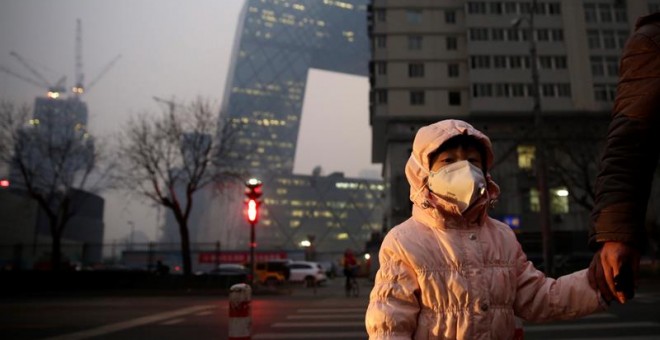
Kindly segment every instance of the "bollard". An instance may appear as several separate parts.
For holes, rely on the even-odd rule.
[[[229,297],[229,312],[228,335],[228,340],[251,340],[251,287],[243,283],[231,285]]]
[[[513,340],[524,340],[524,333],[523,324],[521,319],[517,317],[515,317],[515,328]]]

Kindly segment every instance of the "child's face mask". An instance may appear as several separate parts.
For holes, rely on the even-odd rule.
[[[463,160],[445,166],[436,171],[430,171],[428,179],[428,187],[431,192],[457,205],[460,211],[463,212],[480,197],[486,193],[486,181],[482,172],[478,167],[465,160]]]

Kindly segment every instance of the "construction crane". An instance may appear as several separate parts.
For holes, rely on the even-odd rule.
[[[0,65],[0,71],[8,74],[22,80],[43,90],[47,90],[47,97],[53,99],[59,98],[61,94],[66,92],[66,77],[62,76],[55,84],[51,84],[46,78],[23,57],[12,50],[9,54],[16,59],[29,71],[32,77],[25,76],[4,66]],[[116,62],[120,59],[121,55],[115,56],[85,88],[84,81],[82,50],[82,24],[80,19],[77,19],[76,27],[75,60],[75,83],[72,88],[72,92],[76,98],[88,91],[114,66]]]
[[[121,57],[121,55],[116,55],[86,87],[84,84],[83,61],[82,54],[82,24],[80,19],[77,19],[76,26],[75,55],[75,83],[72,89],[72,93],[76,96],[79,96],[86,92],[90,91],[93,86],[110,70]]]
[[[66,77],[64,76],[59,79],[53,86],[44,76],[28,63],[26,59],[16,52],[12,51],[10,55],[19,61],[35,78],[31,78],[20,74],[6,67],[0,65],[0,70],[33,85],[38,87],[43,90],[47,90],[47,96],[54,99],[59,98],[61,94],[65,92],[65,85]]]

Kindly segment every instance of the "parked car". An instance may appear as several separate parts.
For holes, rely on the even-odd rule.
[[[229,288],[234,284],[247,282],[248,273],[248,269],[244,266],[240,264],[219,264],[218,267],[206,272],[198,272],[197,275],[204,277],[204,281],[210,282],[213,287]]]
[[[290,274],[289,266],[293,261],[286,259],[281,260],[271,260],[263,262],[256,262],[255,271],[255,278],[258,283],[272,287],[283,283],[289,280]],[[250,265],[248,262],[245,266],[249,272]]]
[[[290,272],[291,272],[290,276],[289,281],[296,282],[304,282],[307,286],[317,285],[327,280],[327,277],[325,273],[325,269],[317,262],[303,261],[293,261],[289,266]]]

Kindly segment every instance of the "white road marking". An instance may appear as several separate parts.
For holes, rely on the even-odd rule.
[[[182,318],[177,318],[175,319],[171,319],[160,324],[162,325],[172,325],[180,323],[185,319]]]
[[[73,340],[84,339],[107,334],[117,332],[123,330],[161,321],[201,311],[216,308],[214,305],[200,305],[152,315],[138,318],[113,324],[102,326],[87,330],[66,334],[45,339],[46,340]]]
[[[272,324],[272,327],[280,328],[284,328],[291,327],[289,328],[304,327],[349,327],[360,326],[364,327],[365,324],[364,321],[347,321],[337,322],[330,321],[326,322],[279,322]]]
[[[252,339],[259,340],[266,340],[289,339],[347,339],[351,338],[358,339],[365,339],[367,335],[366,331],[362,332],[319,332],[291,333],[263,333],[257,334],[252,336]]]
[[[367,309],[363,308],[309,308],[305,309],[298,309],[297,312],[300,313],[339,313],[356,312],[360,312],[365,313]]]
[[[556,325],[527,325],[523,327],[524,333],[541,332],[551,331],[568,330],[596,330],[613,329],[630,328],[653,327],[660,327],[660,323],[654,322],[620,322],[618,323],[600,323],[578,324]]]
[[[358,313],[360,314],[352,313],[348,313],[344,314],[326,315],[321,314],[313,315],[288,315],[287,318],[288,319],[310,320],[317,319],[327,320],[332,319],[364,319],[364,313]]]

